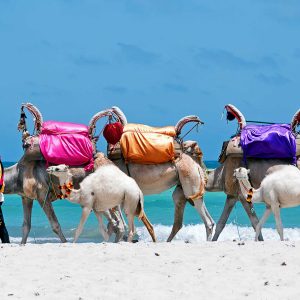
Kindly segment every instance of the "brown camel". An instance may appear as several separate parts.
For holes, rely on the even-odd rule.
[[[223,191],[227,196],[223,211],[220,218],[217,223],[215,232],[212,240],[216,241],[224,228],[230,214],[236,202],[240,200],[249,218],[254,229],[255,229],[258,223],[258,218],[252,207],[243,196],[240,190],[238,182],[233,176],[234,170],[240,167],[246,166],[243,159],[243,155],[237,141],[232,140],[233,146],[237,147],[230,152],[233,154],[228,154],[228,150],[224,146],[220,157],[221,161],[220,167],[208,171],[208,179],[206,187],[206,191],[215,192]],[[247,167],[250,171],[250,175],[252,186],[257,189],[266,175],[269,168],[277,165],[290,164],[290,160],[280,159],[247,159]],[[229,112],[235,115],[239,123],[239,131],[246,125],[246,123],[244,116],[237,108],[232,105],[227,105],[226,107]],[[294,131],[300,121],[300,109],[294,116],[292,120],[292,128]],[[261,232],[258,237],[259,240],[263,240]],[[300,153],[297,154],[299,158]]]

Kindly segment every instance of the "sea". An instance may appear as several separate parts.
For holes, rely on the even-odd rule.
[[[174,208],[172,197],[173,188],[158,195],[145,196],[145,210],[148,217],[154,226],[155,231],[158,241],[166,241],[171,231],[173,222]],[[248,217],[239,201],[233,209],[226,226],[219,238],[220,241],[245,240],[253,240],[255,235],[254,231],[251,226]],[[17,243],[21,242],[23,215],[23,211],[21,197],[17,195],[5,195],[5,201],[2,207],[6,225],[12,242]],[[184,225],[173,240],[178,241],[182,241],[192,243],[200,243],[206,241],[205,227],[202,220],[195,209],[187,203],[184,214]],[[72,241],[75,230],[79,222],[81,215],[81,207],[77,204],[70,203],[66,200],[58,200],[53,203],[54,209],[64,234],[68,241]],[[50,225],[43,211],[36,200],[34,202],[32,216],[32,225],[30,234],[28,240],[29,243],[60,243],[59,238],[53,233]],[[300,207],[281,209],[281,215],[283,223],[285,240],[300,240]],[[208,210],[215,222],[217,222],[222,212],[226,198],[225,194],[221,192],[207,192],[204,198]],[[81,236],[78,242],[102,242],[103,240],[99,232],[96,218],[92,213],[88,219]],[[265,240],[279,240],[273,216],[270,216],[262,231]],[[136,219],[136,240],[143,242],[151,241],[150,236],[141,222]],[[265,204],[255,204],[255,210],[258,216],[261,217],[265,209]],[[205,161],[207,168],[214,168],[218,166],[218,161]],[[8,162],[4,162],[5,167],[12,165],[14,163]],[[113,241],[113,235],[110,240]]]

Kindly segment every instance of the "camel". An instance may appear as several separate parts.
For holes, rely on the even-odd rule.
[[[131,163],[127,164],[121,159],[113,161],[120,169],[136,181],[144,195],[155,194],[160,193],[173,187],[176,187],[173,193],[173,199],[175,206],[174,223],[167,241],[171,241],[182,226],[183,218],[183,211],[187,201],[191,203],[196,209],[202,218],[206,228],[206,234],[207,240],[210,240],[213,232],[214,222],[207,209],[203,200],[203,195],[205,182],[205,178],[202,167],[197,161],[199,158],[197,153],[191,151],[191,144],[195,147],[193,143],[182,144],[183,152],[176,161],[161,164],[149,165],[135,164]],[[24,161],[29,162],[35,161],[43,159],[37,141],[38,137],[30,135],[27,130],[23,108],[25,107],[33,114],[35,122],[35,134],[39,134],[43,121],[42,115],[36,107],[28,103],[22,105],[21,117],[18,128],[23,131],[22,138],[25,149]],[[96,143],[99,137],[95,135],[96,123],[101,117],[117,118],[123,125],[127,124],[127,119],[121,110],[117,107],[113,107],[102,111],[94,115],[89,124],[90,136],[94,143],[96,152]],[[181,119],[175,126],[177,136],[179,136],[184,125],[189,122],[203,123],[197,116],[189,116]],[[28,212],[30,209],[25,201],[23,204],[25,217],[28,221],[30,217]],[[52,199],[55,199],[55,195],[50,191],[48,196],[47,205],[51,205]],[[43,189],[47,190],[48,186],[48,182],[44,181]],[[34,182],[36,173],[30,177]],[[43,195],[39,201],[44,201]],[[39,167],[45,168],[45,164]]]
[[[224,192],[227,196],[223,211],[217,223],[215,232],[212,241],[216,241],[224,228],[230,214],[236,202],[239,200],[243,206],[249,218],[254,229],[255,230],[259,221],[256,214],[249,203],[244,198],[241,194],[238,183],[232,175],[235,169],[246,166],[242,153],[234,155],[226,155],[226,149],[225,147],[220,156],[222,158],[221,165],[215,169],[207,171],[207,183],[205,189],[210,192]],[[287,165],[291,163],[289,159],[259,159],[249,158],[247,161],[247,167],[250,171],[250,176],[252,185],[255,189],[259,187],[267,172],[271,167],[281,165]],[[238,131],[240,132],[246,125],[246,121],[244,116],[237,108],[230,104],[225,107],[227,111],[235,115],[239,123]],[[300,110],[298,110],[291,121],[293,132],[300,121]],[[258,239],[260,240],[264,240],[260,232]]]
[[[175,206],[174,221],[171,232],[167,240],[170,243],[182,226],[183,222],[183,212],[187,201],[195,207],[203,221],[206,229],[206,236],[207,240],[211,240],[214,226],[214,222],[207,209],[204,202],[203,197],[205,181],[205,175],[203,171],[202,152],[196,142],[189,141],[182,144],[183,153],[173,162],[169,162],[157,164],[143,164],[127,162],[122,157],[116,158],[113,161],[122,171],[134,179],[138,184],[144,195],[158,194],[175,186],[175,189],[172,195]],[[178,121],[175,126],[176,136],[179,137],[184,125],[189,122],[203,123],[197,116],[187,116]],[[94,136],[95,123],[102,117],[110,113],[110,110],[105,110],[95,115],[91,120],[90,124],[91,132],[91,136]],[[123,125],[127,125],[127,120],[123,112],[120,119],[118,113],[122,111],[118,109],[117,114],[116,118],[120,120]]]
[[[38,161],[27,161],[23,156],[17,163],[12,166],[5,169],[5,187],[4,194],[17,194],[21,196],[22,200],[24,219],[23,219],[21,244],[26,244],[31,227],[31,217],[34,198],[36,199],[45,213],[50,223],[52,230],[60,238],[61,242],[67,242],[57,218],[52,205],[52,202],[57,200],[60,192],[58,179],[54,176],[49,176],[46,170],[47,166],[46,162],[42,160]],[[117,209],[113,214],[106,213],[105,216],[108,220],[110,235],[113,230],[116,234],[115,241],[119,241],[125,231],[125,224],[122,219],[120,213]],[[81,166],[77,168],[70,168],[69,170],[72,175],[75,188],[79,188],[79,183],[90,173],[85,171]]]
[[[67,241],[64,236],[52,206],[52,203],[55,199],[55,195],[53,191],[49,190],[50,183],[48,174],[46,172],[46,162],[42,161],[26,162],[22,157],[19,162],[10,167],[5,168],[5,187],[4,194],[19,194],[22,198],[23,211],[24,215],[22,230],[22,237],[21,244],[26,244],[31,227],[31,219],[33,200],[36,198],[46,215],[51,225],[52,229],[60,238],[61,242],[65,242]]]
[[[156,240],[153,227],[147,218],[143,208],[144,204],[143,194],[135,181],[124,173],[102,155],[103,159],[107,161],[106,164],[98,168],[80,183],[80,189],[73,189],[72,176],[67,166],[63,164],[55,166],[51,166],[47,168],[47,172],[54,175],[59,178],[60,185],[65,187],[66,191],[66,198],[74,203],[79,203],[82,208],[82,216],[79,224],[75,232],[74,243],[76,242],[82,231],[85,223],[92,209],[93,210],[99,222],[99,229],[105,241],[108,241],[109,237],[107,230],[104,226],[102,218],[102,213],[117,206],[122,205],[128,220],[129,231],[127,241],[131,242],[134,235],[134,216],[138,216],[142,220],[154,241]]]
[[[275,218],[277,231],[278,231],[281,241],[283,241],[283,228],[280,213],[280,208],[294,207],[300,205],[300,171],[297,167],[290,165],[279,165],[270,170],[258,189],[254,189],[249,182],[249,170],[241,167],[236,169],[234,172],[234,176],[239,183],[241,191],[246,201],[255,203],[260,202],[264,202],[266,205],[266,209],[262,217],[256,227],[255,241],[257,241],[262,228],[272,211]]]

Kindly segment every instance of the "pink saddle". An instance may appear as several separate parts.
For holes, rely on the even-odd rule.
[[[71,166],[75,166],[86,165],[85,169],[90,171],[93,167],[93,146],[89,137],[88,128],[86,125],[70,123],[63,122],[47,121],[43,123],[40,138],[40,149],[46,161],[52,164],[65,164]]]

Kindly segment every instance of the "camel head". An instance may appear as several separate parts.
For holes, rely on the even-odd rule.
[[[237,180],[242,180],[244,179],[249,180],[249,176],[248,175],[250,172],[250,170],[242,167],[235,169],[233,175]]]
[[[202,157],[203,155],[202,151],[199,146],[197,142],[196,141],[192,141],[188,140],[183,142],[183,146],[184,152],[185,152],[193,156],[198,157]]]
[[[61,174],[66,173],[69,171],[69,167],[68,166],[64,164],[59,164],[61,165],[52,166],[48,167],[46,171],[50,174],[54,174],[52,175],[57,176],[59,177]]]

